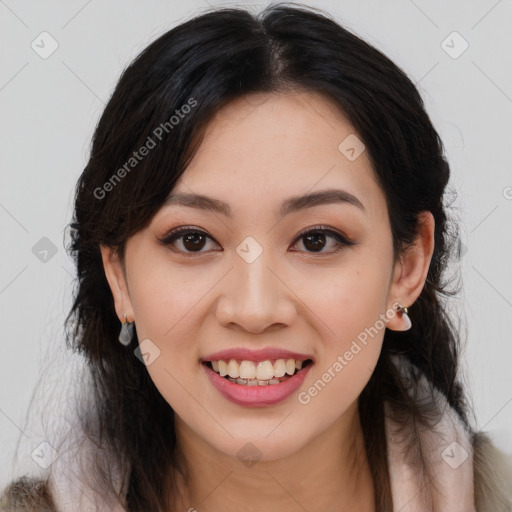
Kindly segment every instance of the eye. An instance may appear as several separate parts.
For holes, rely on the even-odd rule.
[[[298,236],[296,240],[304,240],[303,244],[307,248],[307,252],[320,253],[333,253],[338,252],[344,248],[344,246],[352,246],[356,243],[347,239],[344,235],[330,228],[322,226],[317,226],[317,227],[304,231]],[[333,242],[334,250],[320,252],[326,245],[326,240],[330,238]],[[295,247],[296,243],[295,244],[291,247]]]
[[[206,252],[200,250],[204,247],[206,239],[213,240],[212,238],[203,231],[189,226],[183,226],[173,230],[164,237],[160,242],[165,245],[174,245],[176,241],[180,241],[185,250],[181,249],[177,249],[176,252],[192,253],[197,252]]]

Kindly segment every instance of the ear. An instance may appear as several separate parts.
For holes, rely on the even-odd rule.
[[[100,244],[100,248],[102,256],[103,264],[106,276],[108,282],[113,296],[116,312],[121,323],[134,320],[133,309],[129,294],[125,272],[124,268],[118,253],[115,249]],[[124,316],[126,313],[126,321]]]
[[[395,265],[393,279],[390,288],[388,309],[394,309],[392,305],[397,302],[406,307],[410,307],[416,300],[420,294],[424,286],[427,276],[434,248],[434,241],[435,219],[430,211],[423,211],[419,213],[418,223],[419,221],[418,234],[413,245],[409,246],[398,262]],[[392,330],[402,330],[403,320],[396,315],[388,322],[387,327]]]

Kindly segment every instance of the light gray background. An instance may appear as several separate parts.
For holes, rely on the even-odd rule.
[[[64,359],[62,324],[70,306],[74,266],[64,251],[63,232],[71,217],[74,185],[85,164],[92,131],[123,68],[154,38],[178,23],[212,6],[235,5],[202,0],[186,2],[168,1],[85,0],[60,2],[0,0],[0,104],[1,108],[0,159],[0,306],[2,341],[0,400],[0,436],[1,458],[0,486],[13,477],[13,458],[17,441],[21,442],[15,472],[40,473],[30,453],[45,439],[41,427],[25,419],[33,391],[32,414],[37,421],[45,400],[56,397],[74,367]],[[465,252],[462,261],[464,292],[453,304],[467,319],[467,347],[462,361],[469,371],[466,380],[475,408],[479,427],[491,433],[498,446],[512,454],[512,273],[511,266],[512,174],[511,170],[512,82],[511,49],[512,0],[450,1],[401,0],[387,1],[344,1],[312,1],[308,4],[327,10],[347,27],[383,51],[405,70],[419,87],[433,121],[444,142],[452,170],[451,186],[460,194],[454,204],[459,215]],[[59,43],[56,51],[44,60],[30,46],[45,30]],[[55,255],[38,252],[43,236],[49,239],[57,251]],[[453,58],[463,47],[463,40],[449,34],[456,30],[470,46],[459,57]],[[266,4],[239,2],[257,11]],[[44,380],[44,388],[37,378],[53,364]]]

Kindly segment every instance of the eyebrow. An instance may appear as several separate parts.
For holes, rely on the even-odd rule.
[[[339,189],[329,189],[325,190],[298,196],[291,197],[282,202],[279,212],[279,216],[283,217],[291,213],[316,206],[330,204],[337,204],[341,203],[353,205],[365,212],[365,207],[357,197],[347,191]],[[229,204],[214,198],[198,194],[178,193],[174,193],[169,196],[163,206],[179,205],[218,213],[230,218],[232,217],[232,212]]]

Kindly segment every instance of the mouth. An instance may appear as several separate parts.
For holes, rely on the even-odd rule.
[[[259,360],[226,358],[221,359],[217,357],[201,361],[202,366],[211,385],[227,400],[239,406],[250,407],[265,407],[275,405],[285,401],[301,387],[314,363],[313,359],[305,357],[299,360],[297,353],[296,358],[265,359]]]
[[[245,386],[275,386],[287,381],[297,374],[313,364],[312,359],[297,359],[290,358],[286,359],[268,359],[261,361],[257,361],[233,359],[221,359],[209,361],[202,361],[204,365],[221,377],[234,384]]]

